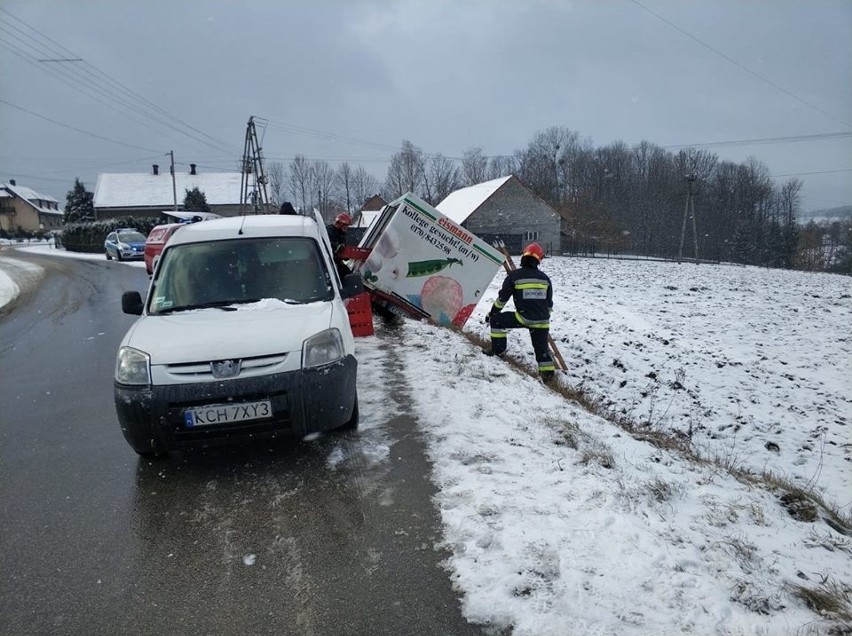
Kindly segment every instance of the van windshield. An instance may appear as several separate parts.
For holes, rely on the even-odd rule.
[[[255,302],[265,299],[276,299],[291,303],[306,303],[331,300],[334,296],[331,277],[321,257],[318,244],[310,238],[273,237],[269,238],[235,239],[174,245],[164,250],[157,278],[153,282],[149,314],[154,315],[201,308],[216,307],[228,308],[232,305]]]

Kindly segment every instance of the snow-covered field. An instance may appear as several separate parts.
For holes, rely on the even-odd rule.
[[[744,267],[556,257],[545,261],[543,269],[551,275],[556,295],[552,331],[569,368],[565,383],[600,399],[616,415],[648,428],[676,433],[688,438],[700,455],[756,472],[769,472],[820,492],[827,501],[852,511],[852,277]],[[532,350],[524,333],[518,332],[510,341],[515,353]],[[484,325],[475,323],[489,307],[482,301],[467,329],[486,335]],[[502,277],[498,275],[485,298],[493,299]]]
[[[391,356],[405,374],[438,489],[436,505],[444,525],[443,544],[452,553],[446,565],[462,599],[464,616],[501,634],[540,636],[575,634],[813,634],[842,633],[852,616],[821,615],[805,604],[803,590],[841,601],[840,610],[852,612],[852,541],[847,523],[852,501],[850,347],[850,278],[726,266],[551,258],[542,267],[554,280],[556,303],[552,332],[570,369],[559,381],[600,399],[604,418],[589,412],[502,361],[483,356],[465,335],[487,335],[482,319],[503,277],[498,274],[462,333],[408,320],[398,331],[400,345],[390,347],[378,336],[357,339],[362,455],[380,465],[392,450],[386,430],[388,390],[381,372]],[[772,474],[819,493],[841,518],[761,482],[732,476],[728,468]],[[614,421],[674,434],[708,462],[638,440]],[[533,358],[526,331],[510,332],[509,353],[533,369]],[[337,469],[349,441],[329,453],[329,470]]]

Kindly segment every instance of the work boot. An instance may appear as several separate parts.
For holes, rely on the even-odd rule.
[[[544,384],[548,385],[552,385],[555,380],[555,375],[554,371],[541,371],[541,379]]]
[[[482,348],[482,353],[488,356],[499,357],[503,356],[503,352],[495,352],[493,349],[489,348]]]

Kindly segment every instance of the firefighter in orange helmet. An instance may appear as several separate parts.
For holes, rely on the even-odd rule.
[[[346,213],[340,213],[335,217],[334,222],[326,226],[332,249],[336,268],[341,279],[352,271],[345,262],[345,260],[339,253],[346,244],[346,233],[352,222],[350,215]]]
[[[530,243],[523,250],[519,268],[508,272],[502,286],[486,320],[490,323],[491,348],[484,350],[485,355],[500,356],[506,351],[508,330],[514,328],[527,328],[529,332],[540,374],[543,382],[549,382],[554,378],[555,366],[548,347],[551,310],[553,306],[551,281],[548,276],[538,268],[545,255],[539,243]],[[515,311],[501,311],[511,297]]]

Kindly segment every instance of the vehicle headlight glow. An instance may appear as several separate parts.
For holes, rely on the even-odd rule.
[[[131,347],[121,347],[118,353],[115,370],[115,380],[121,384],[136,385],[147,385],[151,383],[150,368],[150,357],[147,353]]]
[[[344,349],[342,337],[339,330],[335,328],[331,328],[315,335],[304,341],[302,355],[302,366],[306,369],[320,366],[334,362],[340,359],[344,356]]]

